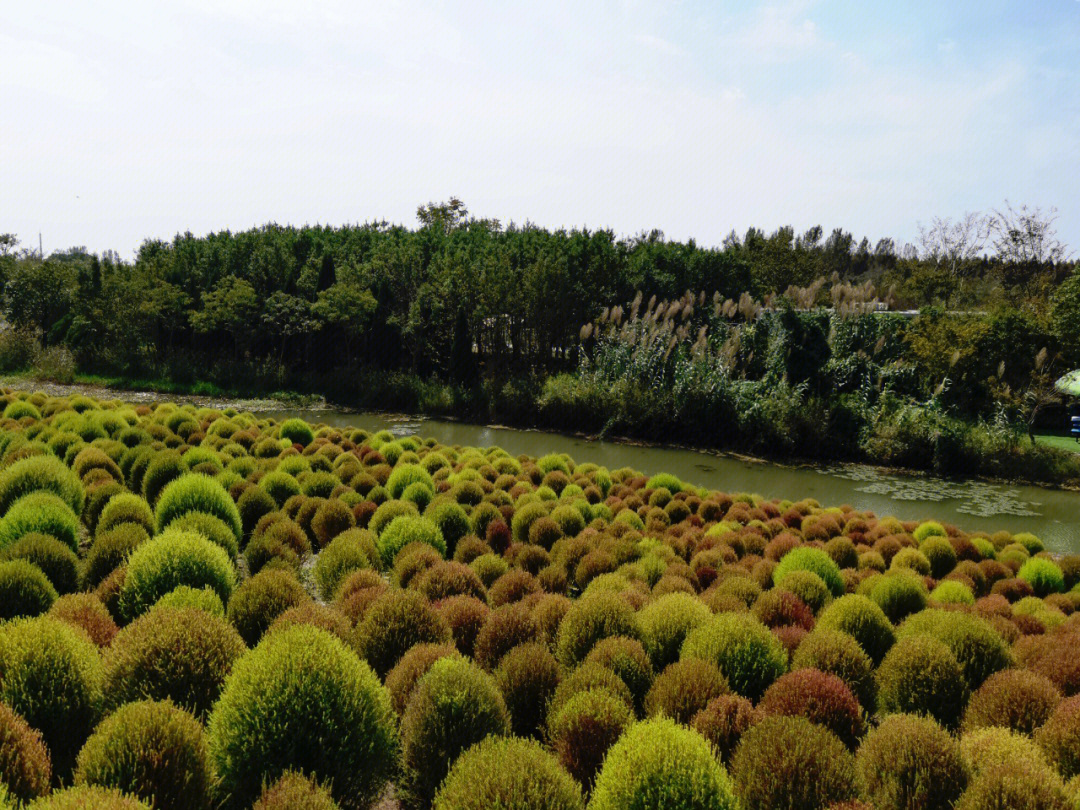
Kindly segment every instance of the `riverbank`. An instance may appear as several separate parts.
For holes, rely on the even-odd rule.
[[[227,388],[205,381],[186,383],[165,380],[103,375],[76,374],[70,384],[39,379],[29,373],[0,375],[0,385],[22,390],[40,390],[56,397],[79,393],[96,398],[118,398],[135,403],[149,404],[162,401],[187,402],[202,407],[267,412],[295,409],[313,415],[319,412],[365,415],[372,414],[399,421],[422,419],[549,435],[554,433],[587,442],[607,442],[623,446],[679,450],[754,464],[765,464],[789,470],[856,469],[878,477],[903,476],[929,481],[977,481],[988,485],[1007,486],[1023,485],[1074,492],[1080,491],[1080,477],[1049,480],[1022,476],[1010,477],[996,476],[974,471],[968,474],[941,476],[922,468],[877,464],[858,459],[818,458],[747,453],[683,442],[562,428],[558,425],[537,424],[517,419],[505,419],[493,424],[472,415],[453,412],[453,404],[440,399],[437,407],[423,408],[423,398],[414,401],[411,408],[401,408],[408,403],[391,400],[389,409],[337,401],[318,394],[284,390],[267,393],[263,389]],[[1046,442],[1054,450],[1076,455],[1076,449]]]

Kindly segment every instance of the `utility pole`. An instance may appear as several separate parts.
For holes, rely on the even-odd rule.
[[[43,247],[42,236],[41,232],[39,232],[39,258],[43,260]]]

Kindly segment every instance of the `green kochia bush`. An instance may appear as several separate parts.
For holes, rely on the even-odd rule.
[[[911,808],[915,810],[949,810],[965,789],[967,774],[958,743],[931,718],[906,714],[894,714],[885,718],[879,726],[868,734],[856,754],[856,769],[860,793],[874,808]]]
[[[198,533],[170,530],[137,547],[130,555],[120,601],[122,613],[129,619],[137,617],[163,596],[182,584],[196,588],[211,587],[224,602],[228,600],[235,586],[235,571],[225,551]]]
[[[329,791],[314,780],[292,771],[288,771],[272,784],[266,786],[257,802],[252,806],[252,810],[340,810],[340,806],[334,801]]]
[[[1023,564],[1016,575],[1033,587],[1036,596],[1042,597],[1065,590],[1064,576],[1059,566],[1050,560],[1039,557],[1032,557]]]
[[[299,444],[305,447],[315,440],[314,434],[308,423],[301,419],[297,418],[291,418],[285,420],[279,427],[278,435],[283,439],[285,439],[294,444]]]
[[[227,616],[247,644],[253,647],[277,617],[290,608],[299,606],[309,601],[310,597],[291,572],[277,569],[267,569],[260,572],[243,583],[235,591],[227,606]]]
[[[119,790],[97,786],[77,786],[57,791],[28,805],[28,810],[151,810],[151,806],[135,797],[123,793]]]
[[[616,636],[637,637],[638,633],[634,612],[627,602],[616,593],[597,591],[584,595],[572,605],[559,626],[556,642],[556,653],[561,663],[566,667],[572,667],[582,662],[597,642],[605,638]]]
[[[489,737],[467,750],[457,759],[435,797],[433,810],[577,810],[583,810],[584,806],[580,788],[559,766],[555,759],[536,742],[511,738]]]
[[[50,492],[58,497],[76,514],[82,514],[85,498],[83,486],[77,475],[60,460],[53,456],[34,456],[17,461],[0,471],[0,515],[5,514],[16,500],[30,493],[41,490]]]
[[[411,543],[423,543],[435,549],[444,558],[447,550],[442,534],[437,525],[426,518],[405,515],[394,518],[378,537],[378,547],[383,568],[391,568],[398,552]]]
[[[102,664],[96,647],[83,632],[55,619],[44,617],[15,620],[0,626],[0,700],[24,718],[30,726],[39,731],[52,756],[55,775],[64,779],[69,774],[76,754],[99,719],[102,701]]]
[[[787,669],[787,655],[779,640],[759,621],[751,615],[736,613],[722,613],[692,631],[685,640],[681,652],[682,658],[693,657],[716,663],[734,691],[756,701],[764,692]]]
[[[773,581],[776,585],[789,573],[796,571],[809,571],[817,575],[825,582],[833,596],[840,596],[844,594],[845,588],[844,582],[837,565],[827,553],[818,549],[810,547],[799,547],[787,553],[781,560],[773,572]]]
[[[712,614],[701,600],[692,595],[684,593],[667,594],[644,606],[637,615],[643,643],[656,670],[661,671],[678,658],[680,649],[687,634],[711,618]]]
[[[708,742],[696,732],[664,717],[636,723],[610,749],[597,778],[589,806],[590,810],[646,810],[650,808],[693,808],[697,810],[734,810],[739,807],[732,784],[723,766],[717,761]]]
[[[222,792],[231,807],[246,808],[259,796],[262,786],[293,768],[330,784],[334,799],[344,808],[366,808],[380,795],[395,765],[399,744],[388,693],[372,671],[338,640],[325,631],[308,625],[294,625],[268,635],[261,644],[237,662],[209,719],[208,734],[212,762],[220,776]]]
[[[46,794],[50,787],[51,765],[48,751],[42,741],[40,733],[30,727],[24,719],[4,704],[0,702],[0,798],[4,797],[2,788],[7,788],[8,798],[25,802]],[[0,808],[5,805],[0,800]]]
[[[899,629],[898,636],[902,638],[915,635],[929,636],[943,642],[950,650],[961,665],[968,687],[973,690],[978,688],[990,675],[1012,665],[1013,659],[1008,645],[989,622],[975,615],[954,611],[930,609],[922,611],[908,618]]]
[[[40,568],[24,559],[0,562],[0,620],[29,616],[37,616],[47,611],[58,597],[57,592]]]
[[[846,633],[854,638],[875,663],[879,663],[894,642],[895,636],[892,626],[881,608],[867,597],[855,594],[850,594],[839,598],[827,607],[818,619],[817,627],[837,630]]]
[[[886,656],[877,672],[878,692],[878,706],[882,713],[909,713],[929,715],[948,728],[956,727],[967,698],[967,687],[961,667],[947,646],[932,638],[920,636],[902,638]]]
[[[509,718],[504,701],[493,678],[474,664],[460,658],[449,657],[438,659],[416,685],[402,720],[403,758],[405,777],[400,785],[410,806],[424,807],[429,806],[436,792],[456,758],[469,747],[490,735],[505,735],[510,731]]]
[[[79,518],[62,499],[51,492],[42,491],[28,494],[13,503],[0,522],[0,548],[8,547],[29,533],[38,533],[51,536],[64,543],[74,550],[78,550]]]
[[[827,730],[801,717],[766,717],[744,734],[733,758],[732,769],[742,810],[771,810],[775,808],[789,808],[793,810],[816,810],[853,799],[856,793],[854,759],[837,737]]]
[[[161,810],[199,810],[213,807],[212,793],[213,781],[202,725],[191,715],[167,702],[146,701],[126,704],[100,724],[80,751],[75,777],[76,783],[112,787],[141,798]]]
[[[240,513],[235,503],[221,484],[209,476],[197,473],[188,473],[169,483],[160,494],[155,509],[155,515],[158,532],[163,531],[174,520],[190,512],[201,512],[213,515],[227,524],[232,530],[238,545],[243,540],[243,528]]]
[[[105,657],[105,698],[107,707],[112,708],[141,699],[170,700],[201,719],[205,718],[217,698],[234,663],[246,650],[243,640],[231,624],[222,618],[195,607],[182,608],[157,606],[117,633]]]
[[[73,551],[65,544],[47,535],[32,533],[9,546],[0,553],[0,559],[17,560],[24,560],[34,564],[42,571],[59,594],[71,593],[78,588],[79,560]]]

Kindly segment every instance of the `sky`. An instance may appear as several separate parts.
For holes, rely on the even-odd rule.
[[[1080,0],[736,3],[683,0],[587,0],[419,2],[412,0],[187,0],[92,3],[0,0],[0,229],[48,252],[77,245],[130,257],[144,239],[251,228],[268,222],[341,224],[380,220],[414,225],[417,205],[458,196],[474,215],[550,227],[608,228],[627,236],[658,228],[670,238],[717,246],[732,229],[841,227],[860,237],[914,240],[920,222],[1021,203],[1058,209],[1058,236],[1080,250]]]

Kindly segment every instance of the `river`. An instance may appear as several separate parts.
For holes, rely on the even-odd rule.
[[[593,462],[611,469],[630,467],[649,475],[667,471],[694,485],[730,492],[753,492],[769,498],[813,498],[826,506],[848,504],[859,510],[911,520],[930,518],[953,523],[968,531],[1030,532],[1041,538],[1048,549],[1057,552],[1080,552],[1080,493],[1030,486],[995,484],[976,480],[948,479],[883,471],[863,465],[819,466],[792,466],[737,458],[701,451],[590,440],[563,434],[467,424],[423,418],[408,419],[338,410],[291,410],[259,410],[259,415],[280,420],[294,416],[316,424],[359,427],[371,431],[387,429],[398,435],[433,437],[442,444],[483,447],[499,446],[511,454],[538,456],[553,452],[569,454],[576,462]]]

